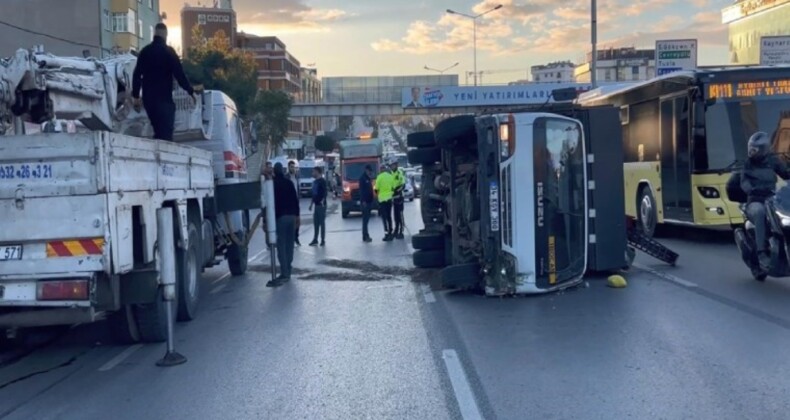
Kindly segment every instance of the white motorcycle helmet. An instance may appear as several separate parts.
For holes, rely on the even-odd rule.
[[[760,131],[753,134],[748,141],[748,157],[751,159],[762,159],[766,157],[770,154],[772,143],[768,134]]]

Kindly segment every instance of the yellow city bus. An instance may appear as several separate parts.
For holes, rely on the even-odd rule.
[[[787,152],[790,145],[790,67],[739,67],[707,68],[673,73],[635,84],[600,88],[582,95],[580,102],[586,105],[609,104],[619,106],[623,131],[626,213],[638,219],[639,225],[646,234],[652,235],[659,224],[668,223],[714,228],[727,228],[744,222],[737,205],[726,199],[725,185],[732,167],[746,158],[746,141],[755,131],[763,131],[774,136],[775,147]]]

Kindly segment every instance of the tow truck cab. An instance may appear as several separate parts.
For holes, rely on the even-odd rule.
[[[622,202],[622,146],[618,111],[610,107],[585,109],[572,105],[552,105],[548,112],[530,111],[460,116],[441,121],[433,133],[435,146],[416,140],[411,143],[422,145],[410,153],[411,163],[423,165],[425,195],[422,201],[425,230],[413,238],[415,265],[419,267],[443,267],[441,274],[443,286],[451,288],[483,288],[487,295],[532,294],[562,289],[579,283],[587,270],[604,271],[627,267],[625,217]],[[607,188],[596,189],[596,184]]]
[[[359,180],[364,172],[366,166],[370,165],[373,170],[374,177],[379,173],[383,151],[383,146],[381,140],[377,139],[342,140],[339,145],[340,149],[340,173],[342,185],[341,214],[343,218],[347,218],[351,212],[361,212],[359,185]],[[375,211],[379,208],[376,201],[372,204]]]

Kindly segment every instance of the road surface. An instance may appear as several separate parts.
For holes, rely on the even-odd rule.
[[[28,340],[33,350],[6,349],[0,356],[0,419],[130,419],[153,418],[184,419],[355,419],[554,418],[559,419],[674,418],[785,418],[790,410],[787,349],[790,345],[790,282],[771,279],[763,284],[751,280],[728,236],[709,235],[680,241],[676,236],[660,239],[681,255],[677,269],[640,255],[626,289],[608,289],[603,278],[590,278],[584,287],[539,297],[498,299],[430,288],[436,274],[411,268],[409,240],[383,243],[379,218],[372,219],[374,243],[362,243],[360,218],[343,220],[335,209],[329,213],[327,247],[308,247],[313,231],[306,219],[296,257],[294,280],[279,289],[266,288],[269,258],[258,235],[252,244],[250,273],[230,278],[225,265],[207,271],[203,278],[201,312],[194,322],[177,325],[177,350],[190,359],[185,365],[165,369],[154,366],[164,352],[164,345],[115,346],[103,324],[76,327],[59,333],[54,340]],[[419,202],[406,204],[409,231],[419,230]]]

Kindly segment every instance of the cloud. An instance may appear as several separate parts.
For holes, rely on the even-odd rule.
[[[590,0],[479,0],[469,13],[481,14],[501,3],[504,7],[478,19],[478,50],[497,56],[531,53],[541,54],[582,53],[590,49]],[[723,45],[727,43],[726,28],[721,22],[720,13],[713,10],[701,12],[690,17],[677,14],[689,8],[687,4],[679,0],[599,0],[597,14],[599,43],[620,46],[653,46],[656,39],[697,38],[701,44]],[[458,15],[444,14],[434,21],[422,20],[411,23],[401,38],[382,38],[370,44],[373,49],[380,52],[401,52],[411,54],[428,54],[458,51],[471,48],[472,20]],[[695,7],[710,8],[711,0],[690,0]]]
[[[290,32],[321,31],[327,31],[333,23],[339,22],[354,16],[346,11],[336,8],[317,8],[311,6],[309,0],[235,0],[233,4],[239,26],[258,28],[268,31],[286,31]],[[167,12],[169,16],[176,17],[180,15],[180,10],[183,5],[183,0],[161,0],[161,8]],[[205,4],[213,4],[212,0],[201,0]]]
[[[473,6],[470,14],[482,14],[502,3],[502,9],[488,13],[478,19],[478,50],[487,51],[494,55],[510,55],[529,49],[545,52],[560,52],[584,50],[589,42],[590,0],[528,0],[522,3],[515,0],[482,0]],[[440,52],[452,52],[469,48],[472,37],[472,19],[454,14],[444,14],[434,22],[423,20],[414,22],[408,27],[404,36],[399,39],[383,38],[370,44],[375,51],[394,51],[412,54],[430,54]],[[600,2],[598,9],[598,32],[617,29],[624,16],[634,17],[661,10],[674,3],[677,0],[610,0]],[[665,29],[668,22],[664,22],[661,28]]]

